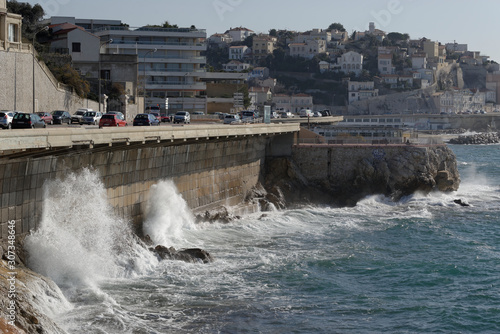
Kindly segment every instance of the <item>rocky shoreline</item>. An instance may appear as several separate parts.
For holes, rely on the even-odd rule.
[[[449,139],[449,144],[466,145],[481,145],[496,144],[500,143],[500,134],[497,132],[486,132],[488,133],[483,133],[468,135],[461,135],[456,138]]]

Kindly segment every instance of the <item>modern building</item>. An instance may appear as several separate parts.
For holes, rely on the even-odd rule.
[[[22,48],[21,30],[22,24],[22,17],[23,16],[7,12],[7,7],[6,0],[0,0],[0,50],[6,50],[10,48],[18,49]]]
[[[201,80],[205,73],[204,66],[206,62],[206,58],[200,54],[206,50],[206,31],[202,29],[188,28],[159,28],[146,26],[137,28],[132,28],[125,26],[108,26],[95,30],[95,35],[99,36],[102,41],[113,41],[104,46],[104,54],[137,55],[138,59],[139,83],[140,90],[144,96],[146,107],[159,105],[163,110],[168,106],[168,113],[174,113],[180,110],[195,111],[206,111],[206,100],[205,96],[206,84]]]

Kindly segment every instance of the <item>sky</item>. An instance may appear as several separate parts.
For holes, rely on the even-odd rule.
[[[138,27],[148,24],[162,24],[167,21],[180,27],[189,27],[193,25],[200,29],[206,29],[208,37],[215,33],[222,33],[231,28],[243,26],[257,33],[268,33],[270,29],[284,29],[298,31],[305,31],[317,28],[326,29],[332,23],[341,23],[349,33],[368,30],[369,22],[374,22],[377,29],[387,32],[408,33],[413,40],[424,37],[443,44],[455,42],[468,45],[470,51],[480,51],[482,55],[486,55],[500,64],[500,46],[499,42],[500,24],[500,1],[496,0],[331,0],[289,0],[285,1],[257,0],[112,0],[18,0],[18,2],[27,2],[33,5],[38,3],[43,7],[48,17],[53,16],[68,16],[86,19],[111,19],[120,20],[132,27]]]

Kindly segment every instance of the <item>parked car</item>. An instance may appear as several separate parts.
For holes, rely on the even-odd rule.
[[[161,121],[161,116],[159,112],[153,111],[155,112],[152,112],[148,113],[154,116],[154,117],[158,119],[158,121],[162,122]]]
[[[0,127],[4,128],[5,129],[10,129],[12,125],[12,121],[15,114],[15,112],[13,111],[0,111]]]
[[[312,117],[314,116],[313,112],[309,109],[301,109],[299,115],[301,117]]]
[[[279,114],[280,118],[293,118],[294,116],[291,112],[281,111]]]
[[[123,114],[124,113],[118,112],[109,112],[101,116],[99,123],[99,128],[106,127],[110,127],[127,126],[127,123]]]
[[[155,125],[159,126],[160,125],[160,121],[151,113],[148,114],[145,113],[141,114],[137,114],[134,119],[133,122],[133,126],[150,126]]]
[[[162,115],[161,116],[161,122],[171,122],[171,116],[169,115],[164,114]]]
[[[226,114],[224,117],[223,123],[226,124],[234,124],[241,123],[241,119],[239,115],[230,114]]]
[[[102,113],[97,111],[89,111],[85,113],[82,118],[80,124],[84,124],[95,125],[99,124],[99,122],[102,116]]]
[[[248,111],[242,111],[241,114],[241,120],[244,122],[254,121],[255,119],[259,117],[258,113],[254,111],[250,111],[246,110]]]
[[[322,117],[323,116],[321,112],[320,111],[316,111],[314,112],[313,113],[313,117]]]
[[[177,123],[182,123],[189,124],[190,122],[190,113],[186,111],[178,111],[174,116],[174,121],[173,119],[174,124]]]
[[[72,115],[71,119],[71,123],[77,123],[81,124],[82,119],[83,115],[87,112],[92,111],[94,110],[90,108],[80,108]]]
[[[54,124],[53,115],[47,112],[41,112],[37,115],[47,124]]]
[[[46,123],[36,114],[32,113],[23,113],[19,112],[14,115],[12,122],[12,129],[29,128],[44,128],[46,127]]]
[[[61,110],[57,110],[52,112],[53,120],[54,124],[60,124],[67,123],[68,125],[71,124],[71,116],[69,113],[69,112]]]
[[[321,113],[323,117],[327,116],[331,116],[331,112],[327,109],[326,109],[322,111],[321,112]]]

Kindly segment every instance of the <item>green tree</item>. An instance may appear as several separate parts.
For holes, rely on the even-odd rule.
[[[342,32],[345,32],[346,30],[342,24],[338,23],[332,23],[328,28],[328,30],[338,30]]]
[[[162,26],[162,28],[178,28],[178,26],[176,24],[172,25],[167,21],[165,21]]]

